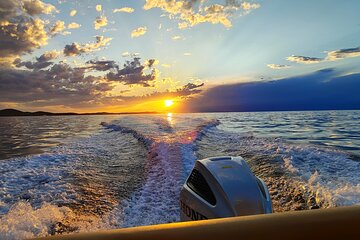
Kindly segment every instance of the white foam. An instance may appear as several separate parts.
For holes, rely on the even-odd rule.
[[[93,231],[99,229],[110,228],[103,220],[92,216],[78,216],[70,209],[66,207],[58,207],[45,202],[40,208],[34,208],[27,202],[22,201],[15,204],[6,215],[0,218],[0,239],[24,239],[47,236],[55,232],[56,224],[61,223],[64,225],[71,224],[71,228],[77,230],[74,232],[82,232]]]
[[[276,152],[284,159],[284,167],[289,171],[301,177],[302,179],[311,190],[316,193],[316,201],[330,207],[331,206],[351,205],[360,203],[360,175],[358,174],[360,171],[360,163],[356,161],[351,160],[347,154],[337,150],[317,147],[306,145],[297,145],[281,143]]]
[[[133,195],[130,201],[124,201],[124,213],[123,226],[125,227],[141,225],[147,225],[168,222],[173,222],[178,220],[178,205],[177,196],[183,181],[182,168],[182,162],[180,156],[176,154],[179,150],[173,149],[179,146],[170,145],[165,143],[161,143],[153,145],[151,151],[157,151],[158,156],[148,160],[149,164],[147,166],[147,178],[143,187]]]
[[[334,181],[329,182],[322,177],[316,170],[311,176],[308,181],[308,186],[316,195],[316,201],[318,204],[322,204],[328,207],[352,205],[360,204],[360,183],[356,184],[348,183],[341,183]]]
[[[295,144],[284,141],[280,139],[268,138],[259,138],[248,134],[233,133],[215,128],[209,132],[211,141],[218,145],[210,144],[209,150],[213,146],[217,155],[219,151],[224,154],[243,154],[265,158],[269,155],[269,159],[274,159],[273,164],[279,164],[288,176],[291,181],[298,181],[298,186],[316,194],[316,203],[323,207],[328,207],[348,205],[360,204],[360,162],[352,160],[348,153],[337,149],[311,145],[307,144]]]
[[[105,214],[119,203],[119,186],[123,186],[120,192],[132,191],[132,186],[124,186],[128,181],[133,185],[138,185],[142,176],[128,177],[123,175],[133,175],[134,168],[141,167],[146,151],[136,140],[129,136],[116,132],[102,131],[104,132],[51,149],[46,153],[13,159],[0,162],[0,239],[20,239],[37,236],[42,236],[50,233],[57,222],[64,224],[72,231],[87,231],[112,227],[117,225]],[[112,178],[116,183],[107,185]],[[132,183],[131,179],[135,179],[138,183]],[[121,166],[114,169],[113,165]],[[65,205],[69,207],[56,207]]]

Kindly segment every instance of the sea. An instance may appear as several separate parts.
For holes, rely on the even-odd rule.
[[[179,193],[196,160],[214,156],[240,156],[244,158],[256,176],[261,177],[269,188],[274,212],[282,212],[360,204],[360,111],[309,111],[305,112],[266,112],[165,114],[140,115],[35,116],[31,117],[0,117],[0,239],[23,239],[32,237],[148,225],[180,221]]]

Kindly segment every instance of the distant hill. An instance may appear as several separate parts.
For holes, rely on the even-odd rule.
[[[0,116],[24,116],[28,113],[20,111],[19,110],[11,109],[2,109],[4,110],[0,110]]]
[[[0,116],[44,116],[61,115],[78,115],[75,113],[54,113],[41,111],[33,112],[24,112],[19,110],[13,109],[2,109],[4,110],[0,110]]]
[[[154,114],[158,112],[140,112],[130,113],[132,112],[116,113],[99,112],[93,113],[81,113],[83,114],[68,112],[70,113],[56,113],[40,111],[34,112],[24,112],[19,110],[13,109],[2,109],[4,110],[0,110],[0,117],[9,116],[50,116],[69,115],[101,115],[120,114]]]

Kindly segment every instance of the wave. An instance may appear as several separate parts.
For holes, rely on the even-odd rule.
[[[67,207],[61,207],[48,203],[44,203],[41,207],[33,208],[28,202],[20,201],[11,207],[10,211],[0,219],[0,239],[8,239],[10,240],[25,239],[37,237],[44,237],[49,235],[79,232],[88,232],[100,229],[107,229],[112,228],[111,223],[106,220],[107,219],[97,217],[90,215],[77,215],[74,211]]]
[[[126,127],[114,124],[109,124],[105,122],[101,122],[101,124],[102,126],[112,130],[114,131],[118,131],[122,133],[126,133],[130,134],[139,141],[143,143],[147,147],[151,145],[152,141],[140,133],[133,129]]]
[[[284,162],[284,166],[288,171],[301,178],[307,188],[315,194],[315,199],[317,204],[329,207],[358,204],[360,203],[360,176],[356,173],[360,172],[360,163],[352,160],[348,154],[339,150],[317,147],[306,145],[279,144],[276,151],[282,158]]]

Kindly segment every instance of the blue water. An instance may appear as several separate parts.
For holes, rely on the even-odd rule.
[[[275,212],[360,204],[360,111],[321,111],[317,112],[279,112],[139,115],[28,117],[0,117],[0,239],[15,239],[73,232],[80,232],[179,221],[178,194],[196,159],[219,155],[239,155],[244,157],[256,175],[260,176],[268,185]]]

